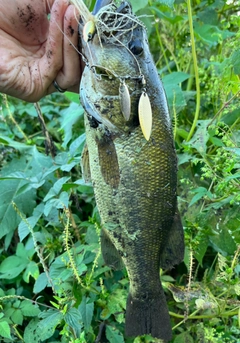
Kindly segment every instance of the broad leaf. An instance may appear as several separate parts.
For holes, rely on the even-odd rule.
[[[80,305],[79,308],[78,308],[81,314],[83,323],[84,323],[85,330],[88,330],[91,324],[92,319],[93,315],[94,305],[91,301],[91,303],[87,303],[88,299],[84,296]]]
[[[9,324],[5,321],[1,321],[0,324],[0,336],[7,338],[11,340],[12,340],[10,332],[10,328]]]
[[[110,343],[124,343],[124,339],[122,334],[116,329],[110,326],[107,326],[106,329],[106,336]]]

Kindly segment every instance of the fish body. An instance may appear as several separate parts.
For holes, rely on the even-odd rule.
[[[105,30],[101,36],[97,30],[91,41],[81,40],[82,50],[89,64],[84,69],[80,87],[80,95],[85,111],[86,140],[90,166],[84,169],[90,171],[96,201],[102,222],[101,241],[102,254],[106,263],[116,270],[126,266],[130,282],[129,294],[127,302],[125,331],[127,336],[136,336],[150,333],[166,342],[172,337],[170,320],[166,301],[159,275],[159,268],[169,268],[182,261],[184,249],[183,230],[177,208],[177,162],[168,107],[164,90],[150,53],[145,29],[131,13],[131,8],[122,6],[120,18],[108,19],[112,12],[118,13],[118,6],[110,5],[99,10],[103,13],[98,20]],[[144,107],[140,109],[145,121],[152,120],[149,141],[145,138],[139,122],[139,101],[143,94],[147,94],[152,108],[148,106],[144,115]],[[124,35],[111,29],[109,33],[105,28],[115,20],[121,25],[123,14],[127,15]],[[125,95],[129,115],[125,115],[122,110]],[[119,89],[124,83],[128,90],[119,95]],[[124,93],[129,94],[131,105],[129,108],[129,97]],[[89,160],[85,158],[85,164]]]

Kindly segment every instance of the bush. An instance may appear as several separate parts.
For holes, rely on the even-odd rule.
[[[2,342],[74,342],[147,343],[160,341],[147,336],[130,339],[124,337],[124,315],[128,284],[126,271],[114,272],[104,265],[99,246],[100,220],[95,205],[92,186],[83,182],[80,167],[80,160],[85,140],[82,108],[78,103],[78,96],[69,93],[44,97],[36,106],[1,95],[0,152],[0,236],[1,240],[0,275],[0,334]],[[239,89],[240,60],[239,43],[240,9],[239,2],[210,1],[194,1],[190,7],[190,1],[132,1],[134,8],[149,16],[142,17],[148,30],[151,49],[165,87],[173,122],[174,133],[179,159],[179,205],[185,228],[186,251],[184,262],[173,270],[162,273],[161,277],[167,297],[174,335],[173,342],[235,343],[239,342],[240,329],[239,324],[240,223],[239,219],[240,185],[240,126]],[[35,120],[38,115],[41,119],[41,125]]]

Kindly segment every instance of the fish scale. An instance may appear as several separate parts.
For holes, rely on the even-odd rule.
[[[165,93],[149,51],[146,32],[143,26],[139,25],[123,39],[128,41],[136,37],[143,45],[143,51],[141,55],[134,57],[125,46],[111,44],[111,42],[100,41],[97,34],[87,44],[82,38],[82,48],[87,58],[100,67],[97,71],[89,67],[84,68],[80,89],[81,100],[85,110],[86,143],[88,148],[89,167],[82,168],[90,171],[97,205],[102,222],[101,239],[101,247],[105,262],[113,268],[120,269],[125,265],[130,280],[129,295],[127,300],[125,332],[129,336],[151,334],[167,343],[172,337],[170,320],[166,301],[159,275],[159,268],[171,268],[182,260],[184,252],[183,231],[177,207],[177,161],[167,103]],[[143,91],[149,96],[152,112],[152,130],[148,142],[144,137],[138,118],[138,106],[140,97]],[[117,96],[122,79],[129,90],[131,105],[130,117],[127,121],[121,110],[121,96]],[[111,77],[106,74],[102,79],[97,72],[105,68],[111,72]],[[146,82],[143,89],[140,72],[144,75]],[[144,122],[151,113],[145,113],[143,108]]]

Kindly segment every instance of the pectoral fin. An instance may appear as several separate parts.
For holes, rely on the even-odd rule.
[[[183,227],[181,221],[180,215],[178,211],[176,211],[173,223],[169,233],[168,240],[164,245],[163,250],[161,253],[160,260],[160,264],[161,268],[166,269],[170,269],[175,265],[179,264],[183,260],[184,256],[184,240]]]
[[[104,260],[107,265],[112,268],[116,270],[119,270],[124,268],[124,265],[121,257],[118,252],[116,248],[109,237],[106,230],[103,228],[101,231],[101,249]]]
[[[88,149],[87,144],[85,144],[82,152],[81,159],[81,166],[82,174],[83,178],[86,183],[91,182],[91,175],[90,166],[89,157],[89,153]]]
[[[110,136],[105,135],[102,139],[101,139],[97,142],[98,146],[99,164],[100,162],[101,173],[106,183],[107,184],[116,189],[118,188],[120,180],[120,174],[118,160],[115,146],[113,141]]]

